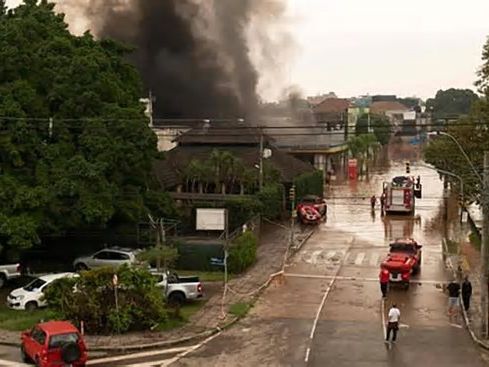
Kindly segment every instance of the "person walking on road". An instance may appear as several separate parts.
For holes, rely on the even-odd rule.
[[[386,197],[385,191],[381,194],[380,199],[381,211],[381,215],[384,215],[385,214],[384,210]]]
[[[390,274],[388,270],[386,269],[381,269],[379,276],[380,284],[380,288],[382,293],[382,297],[385,298],[387,297],[388,286],[390,278]]]
[[[392,331],[392,342],[395,343],[397,338],[397,333],[399,329],[399,323],[401,314],[399,309],[398,309],[396,304],[394,303],[391,307],[388,314],[388,318],[386,336],[386,340],[387,344],[390,340],[390,336]]]
[[[448,297],[448,316],[449,316],[451,320],[457,321],[459,304],[460,285],[457,283],[455,279],[453,279],[448,285],[447,287],[449,299]]]
[[[375,209],[375,207],[377,199],[375,195],[375,193],[371,198],[370,200],[371,204],[371,210],[374,211]]]
[[[462,284],[462,297],[464,309],[468,312],[470,307],[470,301],[472,293],[472,286],[470,281],[469,280],[468,276],[466,276],[463,283]]]

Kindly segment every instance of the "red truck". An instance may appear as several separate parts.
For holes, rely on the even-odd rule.
[[[383,193],[385,197],[385,202],[384,207],[386,214],[391,214],[395,213],[402,214],[414,214],[415,208],[415,198],[421,198],[421,186],[419,178],[417,179],[411,176],[398,176],[393,178],[391,182],[384,182],[383,187]]]
[[[412,239],[398,239],[389,245],[390,249],[389,253],[381,264],[381,268],[389,271],[390,275],[390,283],[397,283],[403,285],[407,289],[409,288],[409,284],[412,275],[416,274],[419,272],[421,265],[422,254],[421,250],[422,246]]]

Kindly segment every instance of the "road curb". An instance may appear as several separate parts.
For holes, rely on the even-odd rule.
[[[293,252],[289,257],[294,255],[296,253],[300,251],[303,246],[316,231],[315,230],[311,230],[306,236],[304,239],[303,238],[299,244],[299,245],[293,247]]]
[[[461,307],[465,325],[474,343],[478,344],[481,347],[489,351],[489,344],[479,339],[473,330],[470,321],[463,305],[463,301],[460,294],[459,296],[459,300]],[[457,272],[452,263],[451,259],[447,256],[446,262],[453,275],[457,277]],[[443,242],[443,251],[444,255],[448,254],[448,249],[444,240]]]

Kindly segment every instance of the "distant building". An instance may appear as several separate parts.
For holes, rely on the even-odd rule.
[[[316,121],[320,124],[326,125],[328,130],[338,130],[342,129],[347,121],[348,111],[349,106],[350,108],[350,102],[348,99],[334,98],[328,98],[319,104],[313,107],[313,111]]]
[[[395,95],[376,95],[371,97],[372,99],[372,103],[377,102],[393,102],[397,101],[397,96]]]
[[[404,113],[411,111],[409,108],[399,102],[395,101],[377,101],[372,103],[370,107],[370,113],[372,114],[383,115],[387,116],[393,125],[397,126],[401,125],[404,120]]]
[[[324,94],[315,96],[311,96],[307,97],[307,102],[313,107],[320,104],[321,103],[326,99],[333,98],[337,98],[336,94],[333,92],[329,92],[328,94]]]

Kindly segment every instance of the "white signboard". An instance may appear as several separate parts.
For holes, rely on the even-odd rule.
[[[226,226],[226,209],[196,209],[196,230],[213,230],[224,231]]]

